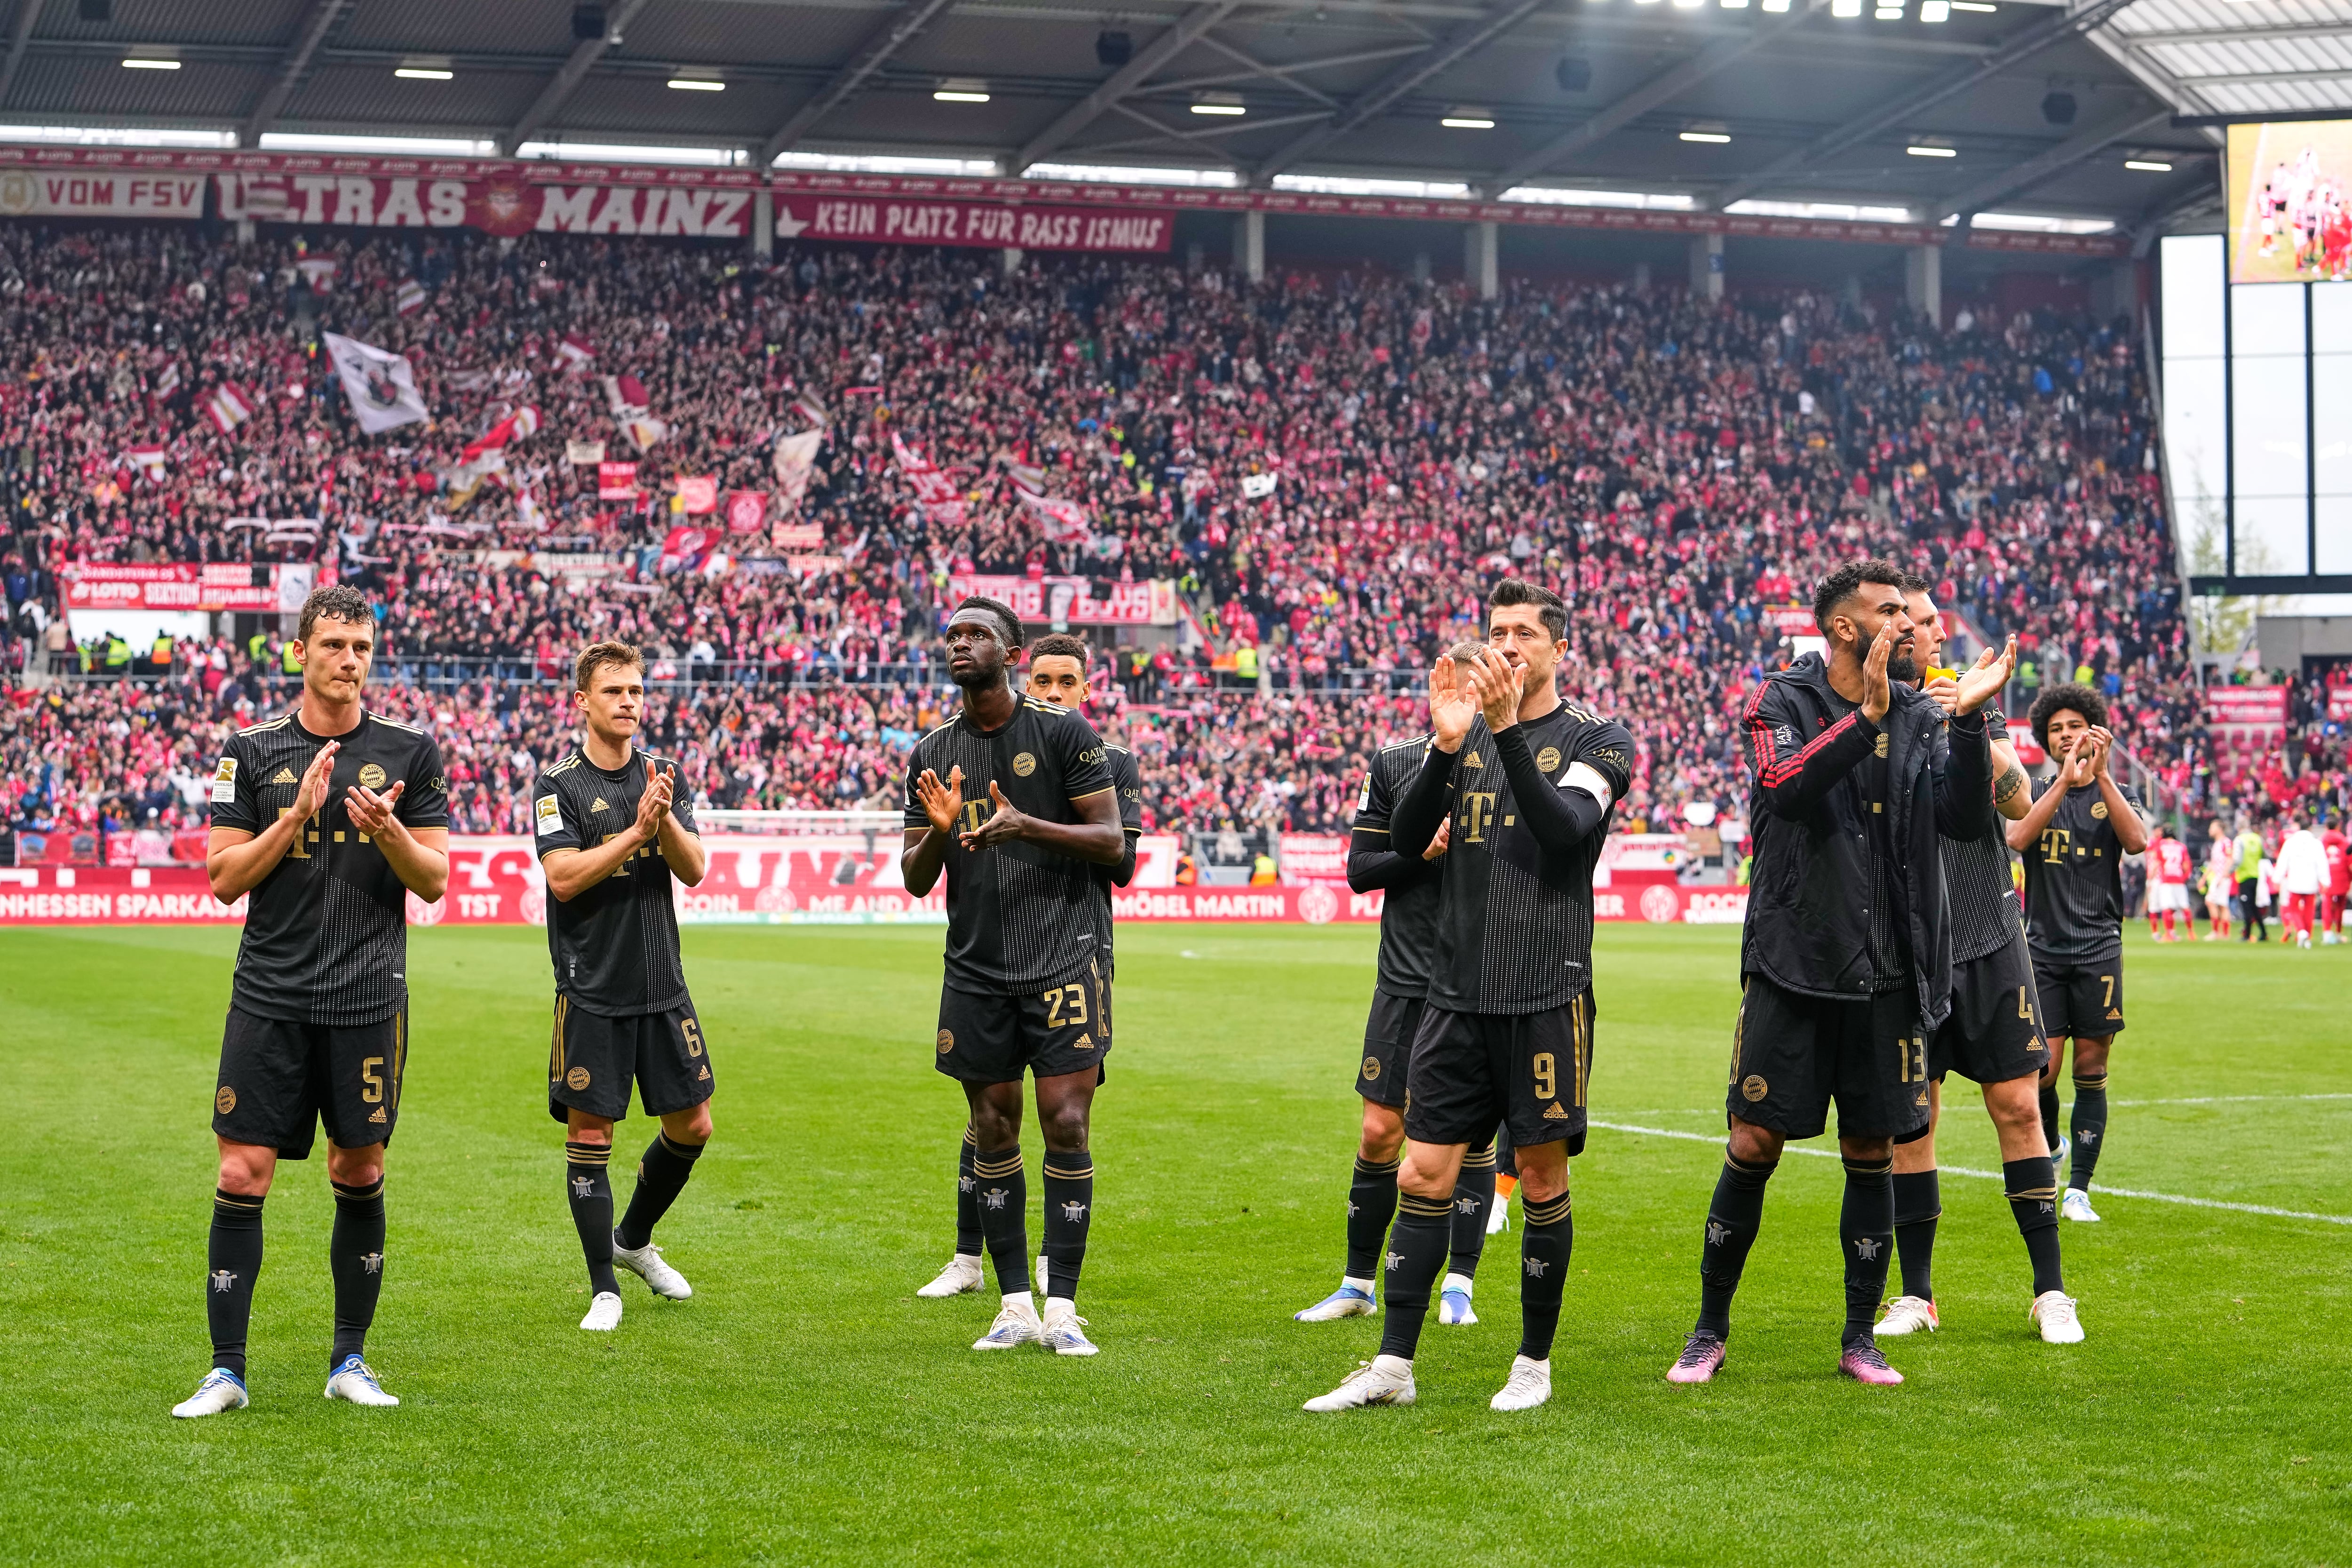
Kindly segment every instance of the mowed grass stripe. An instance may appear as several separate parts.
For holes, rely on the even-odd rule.
[[[1368,1553],[1661,1563],[2257,1563],[2343,1561],[2352,1504],[2348,1284],[2336,1236],[2179,1205],[2118,1205],[2103,1226],[2068,1227],[2068,1272],[2092,1338],[2063,1352],[2031,1338],[2021,1249],[1997,1187],[1950,1183],[1937,1260],[1944,1332],[1895,1348],[1906,1387],[1867,1392],[1832,1376],[1839,1309],[1835,1167],[1795,1160],[1776,1176],[1721,1384],[1679,1391],[1660,1378],[1695,1309],[1697,1241],[1715,1163],[1669,1140],[1602,1134],[1575,1163],[1577,1243],[1549,1406],[1517,1419],[1486,1410],[1516,1343],[1516,1229],[1489,1245],[1474,1329],[1427,1331],[1418,1407],[1318,1420],[1297,1411],[1377,1345],[1380,1322],[1291,1323],[1336,1278],[1374,933],[1368,929],[1129,927],[1121,931],[1116,1045],[1093,1138],[1099,1211],[1080,1305],[1105,1352],[1090,1362],[970,1352],[993,1301],[912,1298],[947,1256],[961,1098],[933,1068],[940,933],[935,930],[692,930],[687,957],[719,1074],[718,1137],[659,1237],[698,1293],[674,1307],[633,1288],[618,1335],[580,1334],[585,1296],[543,1084],[551,993],[541,931],[426,930],[412,942],[414,1053],[391,1169],[387,1286],[370,1354],[404,1406],[378,1414],[323,1403],[329,1204],[320,1165],[287,1167],[272,1199],[255,1329],[255,1408],[206,1424],[165,1419],[203,1370],[202,1251],[214,1161],[206,1125],[234,932],[107,930],[0,932],[0,1555],[26,1562],[975,1563],[1047,1552],[1102,1563],[1302,1563]],[[2117,1085],[2156,1099],[2352,1092],[2335,956],[2133,947]],[[1704,1104],[1720,1093],[1737,994],[1737,931],[1610,927],[1600,937],[1595,1108]],[[2352,1212],[2341,1138],[2284,1136],[2312,1123],[2183,1104],[2118,1115],[2101,1170],[2135,1187]],[[1941,1144],[1956,1165],[1997,1164],[1990,1124],[1948,1117]],[[619,1183],[650,1126],[623,1124]]]

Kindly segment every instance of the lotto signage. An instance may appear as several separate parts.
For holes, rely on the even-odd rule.
[[[316,569],[311,563],[74,563],[60,567],[68,611],[119,610],[286,613],[299,611],[316,582]]]

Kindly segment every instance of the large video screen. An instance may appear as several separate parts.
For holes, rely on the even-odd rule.
[[[2232,124],[2227,132],[2230,282],[2238,283],[2345,281],[2352,279],[2352,119],[2346,120]]]

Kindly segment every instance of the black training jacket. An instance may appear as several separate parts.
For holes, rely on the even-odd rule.
[[[1982,712],[1949,720],[1932,698],[1895,683],[1887,716],[1876,726],[1833,698],[1822,656],[1810,653],[1764,680],[1743,714],[1742,742],[1752,781],[1749,815],[1752,861],[1742,956],[1743,973],[1760,973],[1791,992],[1831,998],[1866,998],[1873,990],[1866,905],[1874,879],[1864,816],[1868,808],[1854,770],[1883,742],[1887,746],[1890,834],[1898,886],[1904,890],[1920,1026],[1928,1030],[1943,1023],[1951,1005],[1951,934],[1938,836],[1969,841],[1997,831],[1990,790],[1990,755]]]

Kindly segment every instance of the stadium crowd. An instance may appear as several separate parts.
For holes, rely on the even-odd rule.
[[[1148,657],[1103,656],[1101,723],[1139,752],[1156,827],[1336,829],[1371,750],[1421,724],[1418,670],[1478,623],[1483,585],[1509,571],[1559,586],[1574,607],[1564,690],[1626,721],[1642,745],[1625,820],[1669,822],[1689,803],[1739,810],[1738,702],[1787,653],[1788,614],[1832,561],[1870,552],[1916,562],[1978,634],[2021,638],[2017,710],[2042,682],[2084,679],[2108,693],[2123,741],[2185,811],[2347,804],[2345,728],[2299,686],[2284,745],[2232,752],[2210,732],[2187,642],[2137,336],[2050,311],[1959,316],[1948,330],[1854,300],[1802,292],[1702,305],[1672,291],[1513,280],[1499,300],[1380,275],[1283,275],[1256,285],[1156,261],[1033,258],[1006,277],[992,254],[886,247],[782,253],[772,267],[682,241],[314,235],[238,245],[190,227],[0,228],[0,461],[10,670],[133,668],[65,636],[60,569],[70,563],[316,560],[379,602],[389,683],[375,700],[441,734],[460,827],[516,830],[532,768],[563,744],[568,649],[596,636],[631,637],[683,682],[657,702],[653,734],[712,805],[890,805],[905,751],[942,708],[936,637],[955,581],[972,573],[1175,581],[1187,625]],[[195,822],[222,733],[288,700],[277,642],[184,644],[161,679],[20,689],[0,718],[8,816],[21,826]],[[335,331],[406,355],[432,421],[364,437],[316,334]],[[787,504],[776,442],[822,431],[804,500]],[[730,531],[726,497],[763,498]]]

